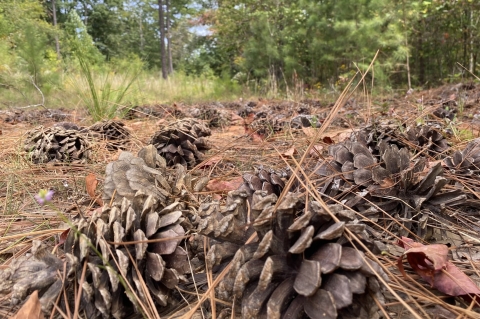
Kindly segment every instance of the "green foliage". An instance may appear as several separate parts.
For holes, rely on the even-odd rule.
[[[65,42],[66,46],[64,53],[65,56],[70,55],[71,57],[80,56],[91,64],[100,64],[104,59],[100,52],[94,44],[92,37],[88,34],[87,29],[78,14],[76,10],[72,9],[68,14],[67,19],[64,25]]]
[[[19,55],[26,63],[26,69],[31,76],[36,85],[40,85],[42,69],[44,65],[45,54],[47,47],[47,37],[42,31],[37,29],[34,25],[29,23],[27,24],[21,37],[17,41],[17,51]]]
[[[132,106],[122,105],[128,97],[132,90],[132,86],[139,75],[139,63],[134,63],[125,69],[116,77],[117,81],[113,81],[114,70],[109,70],[103,74],[100,72],[93,72],[87,59],[77,50],[77,56],[80,66],[81,75],[79,79],[74,80],[74,85],[78,87],[80,96],[89,113],[95,121],[106,119],[110,119],[116,116],[123,117],[129,110]]]

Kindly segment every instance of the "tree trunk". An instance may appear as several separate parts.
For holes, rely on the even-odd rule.
[[[165,34],[164,13],[163,2],[162,0],[158,0],[159,10],[159,21],[160,41],[161,59],[161,63],[162,75],[163,79],[167,79],[168,75],[167,70],[167,61],[165,51]]]
[[[139,25],[140,43],[140,51],[142,54],[143,55],[144,48],[145,44],[145,41],[143,31],[143,10],[140,11],[139,21]]]
[[[53,24],[55,31],[55,43],[57,58],[59,61],[61,58],[60,49],[57,26],[56,9],[56,0],[52,0],[52,8],[53,20]]]
[[[170,25],[170,8],[169,4],[170,4],[169,0],[166,0],[166,29],[167,41],[168,61],[168,74],[174,73],[173,72],[173,64],[172,59],[171,44]]]

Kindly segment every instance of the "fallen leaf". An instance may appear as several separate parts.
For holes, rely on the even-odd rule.
[[[66,240],[70,231],[70,228],[67,229],[61,233],[59,237],[59,241],[57,245],[63,245]]]
[[[407,238],[403,237],[397,244],[406,249],[401,257],[397,261],[397,265],[401,273],[406,276],[403,266],[403,256],[407,255],[407,260],[414,271],[433,287],[446,294],[452,296],[459,296],[469,301],[472,296],[480,296],[480,290],[472,280],[452,263],[448,261],[448,246],[439,244],[424,245]]]
[[[96,189],[98,182],[95,174],[91,173],[89,173],[86,177],[85,179],[86,187],[87,192],[91,198],[95,200],[100,206],[103,206],[103,202],[101,198],[95,194]]]
[[[207,185],[206,188],[207,190],[215,192],[227,192],[233,190],[235,190],[241,186],[243,182],[243,180],[242,176],[239,176],[229,180],[224,180],[220,178],[210,180]]]
[[[326,137],[323,137],[322,141],[327,144],[334,144],[334,142],[332,138],[328,136],[324,136]]]
[[[30,296],[26,302],[25,303],[14,316],[9,319],[44,319],[44,316],[41,309],[41,305],[39,301],[38,295],[38,291],[36,289]]]
[[[297,150],[293,146],[287,150],[283,153],[280,155],[283,157],[290,157],[297,153]]]

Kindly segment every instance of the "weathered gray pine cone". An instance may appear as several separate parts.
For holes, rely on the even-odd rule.
[[[285,125],[284,121],[276,117],[273,117],[269,118],[260,118],[255,120],[251,123],[250,123],[249,127],[258,134],[264,136],[268,136],[274,134],[283,130]]]
[[[130,132],[125,128],[125,124],[119,121],[115,120],[103,120],[105,121],[98,122],[92,125],[87,130],[95,135],[99,135],[99,137],[107,141],[107,148],[112,150],[121,149],[125,149],[125,144],[130,140],[131,136]]]
[[[208,177],[193,177],[187,173],[185,167],[178,164],[171,168],[167,168],[165,159],[158,154],[156,148],[152,145],[148,145],[139,151],[138,156],[134,156],[132,153],[124,151],[121,153],[116,161],[107,164],[106,169],[106,174],[103,192],[103,199],[106,203],[112,201],[121,202],[124,196],[131,201],[138,190],[148,195],[151,195],[161,200],[167,200],[168,196],[188,195],[190,191],[197,192],[204,188],[208,181]]]
[[[168,166],[172,166],[176,164],[180,164],[190,168],[194,167],[198,163],[202,161],[204,157],[203,151],[209,150],[210,146],[205,137],[210,135],[211,131],[201,121],[191,118],[186,118],[174,122],[166,126],[154,134],[149,143],[154,145],[157,149],[159,154],[165,158]]]
[[[445,191],[444,187],[448,181],[443,176],[443,168],[439,162],[425,173],[426,165],[426,160],[422,158],[412,162],[407,148],[400,149],[394,144],[389,144],[381,140],[376,148],[381,156],[374,156],[364,144],[350,141],[330,146],[329,153],[334,159],[321,162],[316,169],[316,174],[321,177],[317,185],[321,194],[329,198],[333,198],[366,215],[375,214],[383,211],[403,219],[407,228],[413,227],[411,219],[414,215],[420,219],[428,217],[422,215],[422,210],[426,209],[437,213],[443,210],[445,205],[453,205],[458,204],[465,199],[465,194],[458,190],[454,191]],[[426,230],[419,224],[416,230],[420,237]]]
[[[456,151],[451,157],[447,157],[444,161],[445,165],[455,173],[458,174],[467,175],[478,174],[480,171],[480,138],[478,138],[473,140],[468,143],[464,150],[460,151]]]
[[[354,213],[339,206],[331,206],[330,210],[340,221],[333,221],[331,215],[322,208],[318,202],[312,201],[306,204],[295,194],[289,192],[274,210],[277,200],[277,195],[259,191],[255,192],[253,204],[249,214],[246,205],[246,193],[238,190],[229,193],[226,205],[222,210],[217,202],[201,206],[199,213],[203,218],[199,225],[199,232],[222,242],[211,247],[206,260],[210,269],[223,268],[227,262],[231,262],[231,267],[217,288],[218,297],[225,300],[237,300],[243,318],[374,318],[378,309],[371,295],[372,293],[381,302],[384,298],[373,270],[387,279],[380,266],[365,257],[364,253],[353,248],[345,235],[349,230],[366,243],[371,243],[365,230],[365,225],[358,222]],[[258,241],[245,245],[245,241],[256,230]]]
[[[312,127],[317,128],[321,126],[321,121],[318,116],[312,115],[303,114],[299,114],[290,120],[290,124],[291,128],[298,129],[300,129],[304,127]]]
[[[415,149],[418,152],[424,151],[424,148],[428,148],[424,155],[429,155],[434,157],[441,156],[449,148],[447,141],[441,132],[439,128],[436,128],[431,125],[414,125],[401,129],[397,124],[387,123],[376,123],[358,131],[352,134],[350,141],[362,143],[370,149],[373,155],[381,155],[379,148],[380,143],[394,144],[401,148]]]
[[[224,109],[220,109],[215,106],[202,106],[204,107],[194,108],[189,111],[190,116],[207,122],[209,127],[223,127],[228,125],[231,121],[231,115],[228,111]]]
[[[23,300],[34,290],[40,290],[42,305],[45,311],[50,311],[63,289],[74,289],[74,282],[79,282],[85,266],[86,270],[82,287],[81,312],[87,318],[123,318],[140,313],[139,302],[148,303],[146,293],[141,286],[146,285],[148,292],[155,302],[155,306],[164,311],[176,306],[183,299],[175,293],[175,287],[182,284],[188,284],[184,275],[190,271],[184,237],[198,222],[195,203],[190,194],[197,189],[201,190],[207,181],[194,182],[183,166],[178,165],[167,173],[156,169],[158,165],[165,167],[165,162],[157,153],[153,145],[140,150],[140,157],[135,157],[127,152],[107,169],[106,192],[118,191],[118,198],[111,207],[107,205],[87,219],[81,218],[74,222],[64,244],[65,258],[67,262],[67,280],[63,286],[58,274],[63,272],[63,261],[45,250],[39,250],[35,244],[30,258],[15,261],[10,268],[0,271],[0,277],[4,283],[0,285],[0,291],[13,291],[12,303],[16,304]],[[133,290],[140,300],[134,298]],[[146,179],[150,183],[142,184]]]
[[[55,127],[47,128],[40,126],[28,132],[24,144],[24,149],[34,163],[62,162],[69,163],[85,163],[90,157],[89,143],[84,135],[78,131],[74,130],[66,130],[62,127]]]
[[[433,115],[443,119],[444,118],[448,118],[449,120],[453,120],[455,117],[457,113],[457,109],[455,107],[447,106],[446,105],[438,108],[433,111]]]

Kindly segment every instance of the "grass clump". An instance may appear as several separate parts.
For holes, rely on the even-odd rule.
[[[122,117],[132,107],[121,107],[124,102],[133,91],[133,85],[140,73],[140,69],[139,65],[134,63],[123,72],[116,75],[113,70],[107,70],[103,72],[94,72],[90,66],[87,59],[85,59],[81,53],[77,55],[80,68],[80,76],[74,78],[75,86],[79,88],[79,95],[88,112],[94,121],[106,119],[110,119],[116,116]]]

